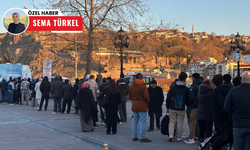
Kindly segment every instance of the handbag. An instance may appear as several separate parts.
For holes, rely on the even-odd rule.
[[[105,93],[107,94],[104,94],[102,106],[103,108],[107,107],[107,106],[109,103],[109,92]]]

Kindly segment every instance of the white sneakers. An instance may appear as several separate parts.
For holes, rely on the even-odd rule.
[[[182,140],[182,138],[177,138],[176,140],[177,142],[181,142]]]
[[[189,140],[185,140],[184,143],[189,144],[195,144],[195,140],[193,139],[187,139]]]
[[[173,142],[173,135],[171,133],[169,136],[169,142]]]

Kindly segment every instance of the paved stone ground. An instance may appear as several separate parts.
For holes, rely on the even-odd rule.
[[[191,145],[184,144],[183,142],[178,142],[168,143],[168,137],[161,134],[159,130],[155,130],[152,132],[147,132],[146,136],[154,142],[148,143],[132,142],[131,131],[132,118],[131,105],[130,101],[127,103],[128,117],[127,123],[119,124],[118,127],[118,131],[116,135],[106,135],[106,129],[104,124],[99,124],[99,128],[94,130],[94,132],[81,132],[79,116],[72,113],[70,114],[58,114],[52,115],[53,103],[50,99],[48,110],[39,112],[26,105],[18,106],[11,106],[1,103],[0,106],[0,150],[77,150],[81,149],[88,150],[97,150],[101,149],[118,150],[139,150],[137,149],[149,150],[153,149],[158,150],[193,150],[198,149],[197,144]],[[188,129],[186,120],[185,120],[183,136],[188,136]],[[163,111],[166,112],[165,106],[163,106]],[[107,148],[103,144],[108,144]],[[149,119],[147,125],[149,125]]]

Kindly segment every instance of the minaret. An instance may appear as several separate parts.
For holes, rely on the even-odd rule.
[[[192,35],[194,38],[194,26],[192,26]]]

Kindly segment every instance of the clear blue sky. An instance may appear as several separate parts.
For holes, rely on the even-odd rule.
[[[184,31],[188,32],[192,32],[192,26],[193,24],[196,32],[201,32],[205,31],[208,33],[214,32],[219,35],[221,34],[226,35],[235,34],[239,31],[241,35],[243,34],[250,35],[250,0],[188,0],[148,0],[151,8],[149,15],[160,19],[159,15],[172,20],[175,20],[176,24],[180,21],[185,28]],[[16,7],[23,8],[23,6],[27,7],[28,9],[33,7],[30,2],[32,0],[4,0],[4,4],[3,1],[0,6],[0,12],[1,18],[7,10],[11,8]],[[0,25],[0,33],[6,32],[5,31],[2,25]],[[0,23],[2,24],[2,19]]]

